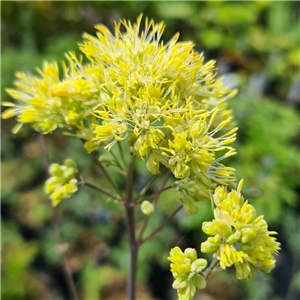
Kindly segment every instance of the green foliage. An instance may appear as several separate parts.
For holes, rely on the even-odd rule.
[[[233,103],[240,134],[240,138],[237,142],[236,148],[240,149],[239,154],[233,162],[237,170],[237,178],[245,178],[246,186],[255,187],[262,191],[264,195],[255,201],[255,206],[260,214],[266,210],[266,219],[271,222],[275,222],[278,218],[282,217],[283,209],[285,205],[296,206],[297,195],[295,191],[298,185],[299,164],[298,163],[298,150],[294,142],[298,133],[298,127],[299,113],[292,108],[280,103],[266,99],[235,99]]]
[[[30,269],[30,265],[33,261],[38,249],[36,242],[25,242],[19,234],[17,226],[12,222],[8,223],[3,221],[1,225],[2,229],[2,265],[1,267],[3,276],[2,281],[1,296],[5,299],[21,299],[30,293],[33,286],[30,280],[32,273]]]
[[[102,300],[101,294],[100,294],[104,287],[108,286],[112,281],[112,280],[117,281],[118,277],[122,279],[125,274],[113,268],[112,266],[106,265],[96,266],[94,261],[86,262],[86,265],[83,271],[82,279],[83,283],[84,295],[85,299],[97,299]]]

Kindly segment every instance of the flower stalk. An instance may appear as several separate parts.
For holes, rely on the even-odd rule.
[[[73,300],[78,300],[79,298],[78,299],[76,288],[72,275],[68,262],[66,254],[66,251],[60,251],[61,255],[64,275],[68,288]],[[55,205],[53,208],[53,215],[52,220],[56,233],[58,242],[58,246],[64,244],[64,242],[60,228],[60,218],[59,214],[58,209]],[[39,133],[39,138],[42,155],[43,162],[45,171],[47,177],[49,176],[49,172],[48,172],[50,164],[45,141],[44,135],[40,134]]]
[[[138,236],[138,240],[141,241],[142,239],[143,234],[146,228],[148,223],[151,216],[152,215],[148,215],[145,220],[141,230]],[[165,187],[165,186],[171,175],[171,173],[172,172],[168,171],[162,183],[160,191],[161,190]],[[153,201],[152,204],[155,206],[160,196],[160,194],[159,192]]]
[[[164,226],[180,211],[183,207],[183,205],[180,205],[179,207],[174,210],[172,214],[171,214],[155,229],[149,236],[142,240],[139,240],[139,245],[141,245],[147,241],[153,239],[158,232],[161,231]]]
[[[133,184],[134,162],[134,156],[130,153],[130,159],[128,168],[126,181],[127,187],[126,191],[125,208],[126,214],[127,228],[129,247],[129,267],[127,281],[127,300],[136,300],[136,285],[137,265],[138,247],[136,242],[135,231],[135,208],[132,204],[133,198]]]

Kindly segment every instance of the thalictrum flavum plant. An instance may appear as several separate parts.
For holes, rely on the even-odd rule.
[[[193,299],[196,289],[204,289],[208,278],[217,265],[224,269],[235,265],[237,279],[253,277],[256,269],[268,274],[275,265],[274,255],[279,251],[279,245],[262,216],[255,217],[255,208],[245,200],[242,193],[242,180],[236,188],[234,169],[226,164],[226,159],[237,153],[231,145],[235,140],[237,129],[233,120],[231,111],[227,106],[227,100],[235,96],[236,91],[223,87],[221,78],[217,77],[215,61],[205,61],[203,53],[195,52],[193,42],[179,42],[177,33],[166,44],[161,39],[165,26],[163,22],[156,25],[152,19],[143,21],[140,15],[135,23],[123,20],[115,24],[114,34],[104,25],[96,25],[96,37],[85,33],[79,47],[84,57],[69,53],[65,54],[66,60],[62,65],[61,75],[57,63],[45,63],[36,76],[20,72],[16,73],[15,88],[6,90],[15,101],[1,103],[8,108],[2,114],[2,119],[16,117],[18,123],[13,129],[14,134],[26,123],[31,123],[34,129],[44,135],[49,134],[61,128],[64,134],[78,138],[99,167],[111,188],[107,190],[87,183],[81,175],[74,161],[67,159],[63,165],[53,164],[48,168],[50,176],[45,183],[45,189],[54,207],[77,192],[79,186],[86,186],[96,190],[124,206],[126,214],[129,249],[129,269],[127,291],[127,299],[136,299],[135,287],[138,249],[147,241],[155,236],[163,226],[183,208],[187,214],[196,214],[198,210],[197,202],[210,201],[214,216],[213,221],[203,223],[202,230],[211,237],[201,243],[200,252],[213,254],[210,265],[204,258],[198,258],[196,249],[188,248],[183,251],[177,246],[170,250],[171,271],[175,279],[173,286],[181,300]],[[152,234],[143,239],[143,234],[161,193],[168,188],[177,189],[179,206]],[[109,153],[113,147],[119,149],[122,162],[112,159],[111,165],[117,167],[127,180],[125,194],[111,178],[104,160],[99,158],[98,151],[103,148]],[[153,175],[153,180],[137,193],[133,180],[135,159],[144,160],[146,169]],[[171,175],[175,182],[169,187],[162,187],[154,197],[146,193],[167,169],[164,185]],[[136,212],[139,207],[146,218],[142,229],[136,233]],[[129,157],[125,157],[122,147],[129,147]]]

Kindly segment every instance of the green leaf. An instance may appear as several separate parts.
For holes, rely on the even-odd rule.
[[[256,188],[243,188],[242,191],[242,193],[245,198],[256,199],[262,197],[264,195],[263,191],[260,190]]]

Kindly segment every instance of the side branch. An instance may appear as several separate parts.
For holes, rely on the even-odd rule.
[[[71,295],[74,300],[77,300],[78,298],[74,281],[70,270],[65,251],[61,251],[62,260],[64,276],[68,286]],[[57,234],[58,244],[62,245],[64,243],[60,228],[60,220],[59,213],[57,207],[53,207],[53,223]],[[42,157],[44,165],[45,172],[47,177],[49,176],[48,171],[50,163],[49,162],[49,158],[47,152],[45,140],[43,135],[41,133],[39,136],[40,140],[40,144],[42,152]]]
[[[173,217],[182,209],[183,205],[181,205],[158,226],[148,237],[144,239],[139,241],[139,245],[141,245],[145,242],[152,239]]]
[[[169,186],[164,188],[150,195],[145,197],[145,198],[150,199],[157,196],[158,195],[159,195],[163,192],[165,191],[176,187],[176,185],[171,185]],[[142,201],[143,199],[140,199],[137,203],[143,202]]]
[[[160,170],[152,179],[140,192],[138,196],[134,199],[134,202],[138,201],[152,186],[154,183],[158,178],[163,171],[164,170]]]
[[[95,152],[92,152],[91,154],[94,160],[97,165],[101,170],[104,175],[112,187],[121,198],[122,199],[123,199],[123,195],[122,194],[106,170],[100,161],[99,161],[97,156]]]
[[[120,199],[109,192],[104,190],[89,183],[85,182],[83,182],[83,185],[90,188],[95,190],[108,196],[111,198],[112,198],[119,201]]]
[[[152,215],[148,215],[146,218],[141,230],[138,237],[138,240],[141,241],[142,239],[143,234],[146,228],[148,223],[151,216]],[[165,186],[168,180],[171,175],[171,171],[169,170],[165,177],[161,186],[161,190],[164,189]],[[158,193],[153,201],[153,205],[155,206],[160,196],[160,193]]]
[[[123,151],[122,147],[120,143],[121,142],[117,142],[118,147],[120,154],[123,164],[124,170],[128,169],[127,168],[127,166]]]
[[[206,279],[207,279],[212,272],[214,268],[218,265],[219,261],[215,256],[214,256],[212,261],[209,267],[207,267],[207,268],[202,274],[205,280]]]

